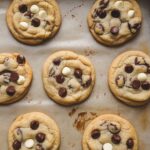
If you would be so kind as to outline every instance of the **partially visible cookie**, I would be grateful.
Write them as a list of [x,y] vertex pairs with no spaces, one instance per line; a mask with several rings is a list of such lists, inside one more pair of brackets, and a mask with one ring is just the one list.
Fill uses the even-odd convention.
[[9,146],[8,149],[11,150],[29,150],[27,149],[36,150],[58,150],[60,145],[60,132],[58,127],[54,120],[53,120],[48,116],[42,113],[38,112],[31,112],[33,113],[29,113],[21,115],[13,122],[9,129],[8,138],[8,142]]
[[95,72],[94,68],[92,64],[86,57],[82,56],[70,51],[60,51],[62,52],[57,52],[49,56],[49,57],[46,61],[43,68],[43,79],[44,87],[49,97],[59,104],[66,105],[75,104],[83,101],[89,96],[92,91],[95,81]]
[[13,0],[7,12],[7,21],[8,27],[11,32],[16,39],[21,42],[27,44],[32,45],[36,45],[41,43],[47,39],[53,37],[59,29],[61,24],[61,16],[59,8],[55,0],[42,0],[44,1],[38,0]]
[[83,150],[138,150],[138,139],[135,128],[133,127],[131,123],[124,119],[116,115],[108,114],[104,114],[106,115],[102,115],[93,120],[87,127],[84,132],[82,143]]
[[26,92],[27,93],[31,83],[32,79],[32,70],[25,57],[24,56],[17,53],[0,53],[0,104],[5,104],[12,103],[18,100],[25,96]]
[[136,34],[140,30],[142,22],[142,15],[140,7],[137,2],[136,0],[96,0],[96,1],[92,7],[88,15],[88,21],[89,29],[95,39],[99,42],[106,45],[110,46],[123,44],[124,43],[135,36]]
[[122,53],[122,54],[115,58],[110,67],[109,74],[109,85],[112,92],[118,99],[124,102],[129,105],[137,106],[145,104],[150,101],[150,57],[146,54],[140,51],[129,51]]

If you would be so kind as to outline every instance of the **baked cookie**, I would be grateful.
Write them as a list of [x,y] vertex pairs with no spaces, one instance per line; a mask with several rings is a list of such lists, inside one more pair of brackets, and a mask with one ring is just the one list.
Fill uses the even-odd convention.
[[26,59],[24,56],[17,53],[0,53],[0,104],[5,104],[12,103],[20,99],[25,96],[26,92],[27,93],[31,83],[32,79],[32,72],[31,68],[26,60]]
[[42,113],[38,112],[31,112],[33,113],[28,113],[20,116],[15,120],[9,129],[8,138],[9,150],[58,150],[60,145],[60,132],[58,127],[56,123],[48,116]]
[[23,43],[31,45],[35,45],[39,44],[49,38],[52,38],[56,33],[59,29],[61,24],[61,17],[59,8],[55,0],[13,0],[13,1],[9,8],[7,12],[7,22],[9,29],[15,38],[19,41]]
[[104,114],[106,115],[102,115],[93,120],[87,127],[84,132],[82,144],[83,150],[138,150],[138,140],[136,132],[133,126],[126,120],[116,115],[108,114]]
[[97,41],[101,43],[109,46],[118,45],[124,43],[135,36],[138,31],[140,30],[142,21],[142,16],[140,8],[136,0],[96,0],[95,4],[93,6],[88,15],[88,21],[89,29],[92,34]]
[[140,51],[127,51],[118,56],[112,63],[109,72],[109,85],[112,92],[116,97],[127,104],[135,106],[142,105],[146,103],[150,100],[150,57],[146,54]]
[[95,81],[95,71],[93,66],[89,60],[86,57],[82,56],[70,51],[60,51],[62,52],[57,52],[49,56],[49,57],[46,61],[43,68],[43,79],[44,87],[49,97],[59,104],[66,105],[75,104],[85,100],[90,94],[92,91]]

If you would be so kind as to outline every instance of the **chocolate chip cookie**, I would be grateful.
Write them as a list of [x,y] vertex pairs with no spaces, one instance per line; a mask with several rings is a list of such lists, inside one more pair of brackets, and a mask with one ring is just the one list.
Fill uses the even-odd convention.
[[30,84],[32,80],[32,72],[31,68],[28,63],[25,57],[24,56],[17,53],[12,53],[14,54],[8,53],[0,53],[0,104],[6,104],[14,102],[22,98],[27,92],[30,86]]
[[83,150],[138,150],[138,140],[136,132],[134,127],[126,120],[116,115],[108,114],[104,114],[106,115],[102,115],[93,120],[87,127],[84,132],[82,143]]
[[49,97],[59,104],[66,105],[75,104],[85,100],[90,94],[92,91],[95,81],[95,71],[93,66],[89,60],[86,57],[82,56],[70,51],[60,51],[62,52],[57,52],[49,56],[49,57],[46,61],[43,68],[43,79],[44,87]]
[[142,22],[142,16],[140,8],[136,0],[96,0],[96,1],[93,6],[88,15],[88,21],[89,29],[95,39],[99,42],[106,45],[110,46],[123,44],[124,43],[135,36],[138,31],[140,30]]
[[31,112],[33,113],[29,113],[21,115],[14,121],[9,129],[8,138],[9,150],[26,150],[30,149],[35,150],[57,150],[59,149],[60,141],[60,133],[59,128],[58,128],[56,123],[48,116],[42,113],[38,112]]
[[109,72],[109,85],[112,92],[116,97],[127,104],[135,106],[142,105],[148,102],[150,98],[150,57],[146,54],[140,51],[127,51],[118,56],[112,63]]
[[19,41],[23,43],[31,45],[35,45],[39,44],[49,38],[52,38],[56,33],[59,29],[61,24],[61,17],[59,8],[55,0],[42,0],[44,1],[38,0],[14,0],[10,6],[7,12],[7,22],[9,29],[15,38]]

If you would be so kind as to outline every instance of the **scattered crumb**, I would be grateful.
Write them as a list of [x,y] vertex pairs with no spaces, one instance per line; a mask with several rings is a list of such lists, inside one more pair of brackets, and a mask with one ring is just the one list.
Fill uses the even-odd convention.
[[74,108],[69,112],[68,116],[69,114],[70,117],[74,115],[77,109],[78,108]]
[[86,56],[95,55],[96,51],[94,50],[92,50],[89,48],[84,51],[84,52]]

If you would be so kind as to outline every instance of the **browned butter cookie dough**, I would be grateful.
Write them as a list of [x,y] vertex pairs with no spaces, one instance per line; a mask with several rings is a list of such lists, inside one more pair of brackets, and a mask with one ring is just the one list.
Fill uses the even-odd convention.
[[150,57],[146,54],[140,51],[128,51],[121,54],[115,58],[110,67],[109,74],[109,85],[112,92],[118,99],[130,105],[137,106],[145,104],[150,101]]
[[32,70],[24,56],[17,53],[0,53],[0,104],[6,104],[14,102],[22,98],[27,92],[30,86],[32,79]]
[[9,129],[8,138],[9,150],[58,150],[60,145],[60,132],[58,127],[54,120],[53,120],[48,116],[42,113],[38,112],[30,112],[32,113],[23,114],[16,118]]
[[83,137],[82,144],[83,150],[138,150],[138,140],[137,135],[135,129],[131,124],[131,123],[124,119],[116,115],[108,114],[104,114],[106,115],[102,115],[94,119],[87,127],[84,132]]
[[135,36],[138,31],[140,30],[142,21],[142,16],[140,8],[136,0],[96,0],[96,1],[92,7],[88,15],[88,21],[89,29],[95,39],[99,42],[103,44],[111,46],[116,45],[118,45],[124,43]]
[[66,105],[75,104],[84,101],[90,94],[91,93],[94,86],[95,80],[95,71],[93,66],[91,62],[85,56],[79,55],[73,52],[69,51],[61,51],[53,54],[49,56],[49,57],[46,61],[43,68],[43,79],[44,87],[49,97],[59,104]]
[[59,8],[55,0],[13,0],[7,12],[7,22],[9,29],[15,38],[19,41],[23,43],[31,45],[35,45],[39,44],[49,38],[52,38],[56,33],[59,29],[61,24],[61,17]]

